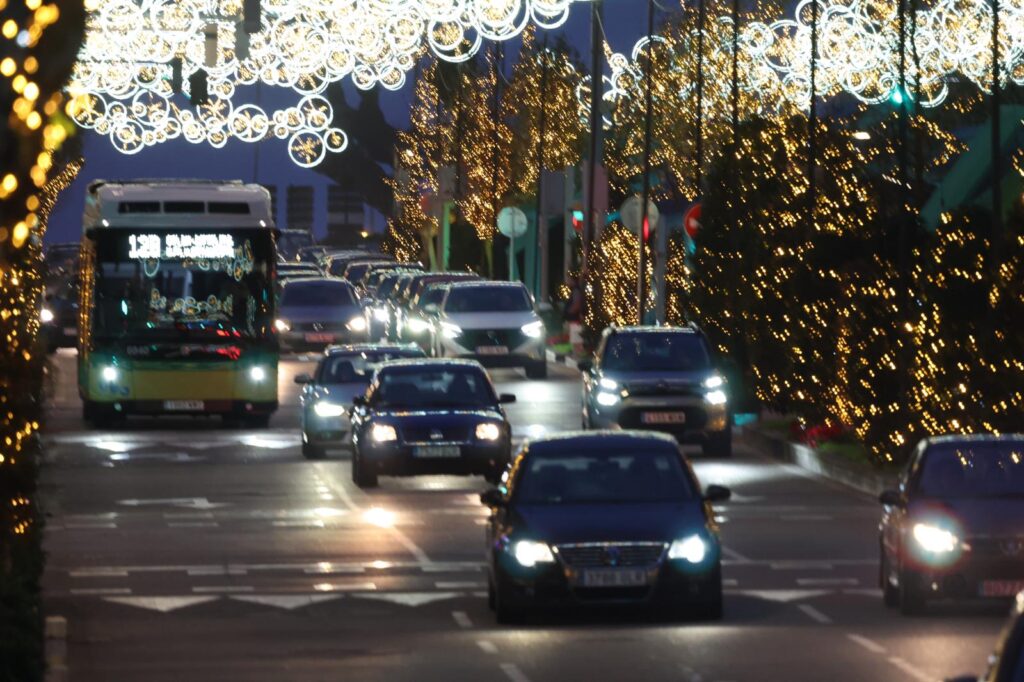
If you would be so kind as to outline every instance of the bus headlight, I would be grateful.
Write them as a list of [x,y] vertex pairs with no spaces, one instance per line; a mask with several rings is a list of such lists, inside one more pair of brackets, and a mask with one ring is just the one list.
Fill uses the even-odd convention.
[[373,424],[370,430],[370,435],[372,440],[379,443],[397,441],[397,431],[393,426],[386,424],[381,424]]
[[39,319],[41,323],[46,324],[51,323],[55,317],[53,312],[49,309],[44,307],[40,311]]
[[693,564],[700,563],[706,557],[707,549],[705,542],[697,535],[692,535],[686,538],[673,541],[669,548],[668,559],[681,559]]
[[367,328],[367,323],[364,317],[360,316],[351,319],[346,325],[349,330],[355,332],[364,332]]
[[287,320],[281,319],[276,319],[274,323],[275,328],[279,332],[286,332],[290,330],[290,325]]
[[254,366],[249,369],[249,376],[252,381],[256,383],[260,383],[264,381],[267,376],[267,372],[263,367],[259,366]]
[[344,406],[324,401],[316,403],[314,407],[314,410],[317,416],[324,418],[330,418],[339,417],[345,414],[346,410]]
[[106,366],[102,368],[101,373],[102,380],[107,383],[111,383],[116,382],[119,376],[119,372],[117,368],[113,366]]

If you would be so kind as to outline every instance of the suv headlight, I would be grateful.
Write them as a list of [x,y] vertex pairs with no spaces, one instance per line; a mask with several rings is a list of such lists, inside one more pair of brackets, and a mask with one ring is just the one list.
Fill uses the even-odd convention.
[[364,332],[367,328],[367,323],[364,317],[360,316],[351,319],[346,325],[349,330],[355,332]]
[[955,534],[948,530],[927,523],[918,523],[913,526],[913,536],[919,547],[930,553],[941,554],[946,554],[954,551],[957,547],[959,540]]
[[314,411],[317,416],[325,418],[339,417],[345,414],[346,410],[344,406],[329,402],[324,401],[322,402],[317,402],[314,406]]
[[724,383],[724,379],[719,375],[716,374],[711,376],[704,380],[703,384],[704,388],[709,389],[716,389],[722,387]]
[[602,377],[598,383],[601,388],[609,391],[613,391],[618,390],[619,386],[618,382],[610,378]]
[[513,554],[517,562],[524,567],[532,567],[539,563],[553,563],[555,560],[550,548],[546,543],[528,540],[523,540],[516,542],[513,546]]
[[522,326],[521,330],[524,335],[530,338],[537,339],[542,337],[544,332],[544,326],[543,322],[538,320]]
[[477,424],[475,432],[476,438],[480,440],[491,441],[497,440],[500,436],[500,430],[497,424],[489,422]]
[[602,391],[598,391],[596,398],[598,404],[604,406],[612,406],[617,404],[620,400],[620,396],[618,394]]
[[671,543],[668,554],[668,559],[684,560],[689,563],[696,564],[704,560],[707,553],[707,546],[703,539],[697,535],[692,535],[683,539],[676,540]]
[[370,436],[373,441],[380,443],[397,441],[397,431],[393,426],[386,424],[373,424],[370,430]]
[[454,339],[460,336],[464,331],[457,325],[447,322],[441,322],[442,332],[445,337],[450,339]]
[[723,390],[718,389],[707,392],[704,399],[712,406],[718,406],[726,404],[728,399],[726,394]]

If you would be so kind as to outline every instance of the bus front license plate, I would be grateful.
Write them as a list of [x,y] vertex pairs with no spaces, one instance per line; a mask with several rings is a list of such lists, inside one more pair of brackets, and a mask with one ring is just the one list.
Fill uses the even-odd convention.
[[172,400],[168,401],[164,401],[164,409],[168,411],[203,411],[205,407],[204,401],[176,400]]

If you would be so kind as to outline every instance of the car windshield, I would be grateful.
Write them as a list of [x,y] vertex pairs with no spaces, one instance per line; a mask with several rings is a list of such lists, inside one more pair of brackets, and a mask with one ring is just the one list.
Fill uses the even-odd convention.
[[918,494],[931,498],[977,498],[1024,497],[1024,441],[940,443],[929,446],[925,454],[917,485]]
[[432,409],[489,407],[496,403],[495,394],[484,372],[474,367],[449,367],[398,368],[381,370],[379,385],[373,396],[373,406],[380,408],[428,408]]
[[707,369],[710,368],[710,358],[705,344],[702,338],[696,334],[655,332],[651,333],[618,334],[608,339],[602,361],[602,369],[613,371],[671,371],[675,372]]
[[447,287],[443,286],[433,286],[427,288],[419,295],[416,306],[419,310],[423,310],[427,306],[431,304],[438,304],[443,300]]
[[494,287],[480,286],[453,288],[446,299],[445,306],[446,312],[455,313],[488,312],[520,312],[532,310],[532,305],[529,297],[524,287],[500,286]]
[[335,384],[354,383],[369,384],[374,371],[384,362],[392,360],[408,358],[420,358],[425,356],[422,350],[418,348],[372,351],[367,351],[348,353],[333,353],[321,361],[318,374],[318,382],[322,384]]
[[515,488],[515,501],[524,504],[605,504],[673,502],[692,499],[694,495],[693,487],[681,463],[679,454],[674,451],[661,451],[627,452],[617,451],[533,456],[529,456]]
[[370,268],[378,263],[358,263],[356,264],[352,264],[347,267],[344,274],[345,279],[353,283],[360,282]]
[[289,260],[293,259],[302,247],[312,246],[312,234],[304,231],[283,231],[278,238],[278,252],[283,255]]
[[325,280],[310,280],[308,281],[291,281],[284,288],[281,300],[281,307],[328,306],[341,306],[348,307],[356,305],[356,299],[351,285],[345,282]]

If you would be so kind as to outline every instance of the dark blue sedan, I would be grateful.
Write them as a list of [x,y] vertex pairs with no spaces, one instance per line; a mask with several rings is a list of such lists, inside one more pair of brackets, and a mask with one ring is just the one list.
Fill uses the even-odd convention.
[[719,534],[710,503],[729,499],[729,489],[712,485],[702,494],[697,479],[673,438],[659,434],[622,431],[571,434],[532,441],[517,455],[501,487],[481,494],[481,501],[492,508],[488,532],[489,600],[499,622],[514,622],[538,606],[550,604],[579,605],[635,604],[652,606],[677,616],[716,619],[723,613]]
[[355,399],[351,418],[353,446],[352,477],[358,487],[371,487],[377,485],[379,475],[402,476],[433,474],[480,475],[496,483],[509,462],[511,451],[511,428],[501,405],[515,401],[515,396],[497,394],[486,371],[476,362],[459,360],[402,360],[388,363],[378,369],[366,394]]

